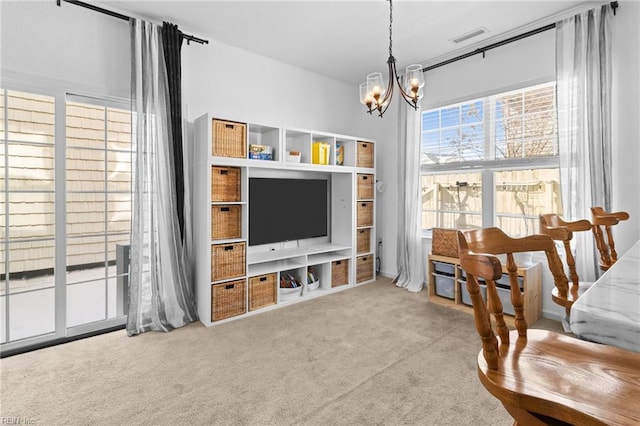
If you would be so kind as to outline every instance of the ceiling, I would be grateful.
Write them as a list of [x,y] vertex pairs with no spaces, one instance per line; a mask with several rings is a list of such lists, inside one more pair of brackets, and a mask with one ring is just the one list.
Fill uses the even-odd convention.
[[[100,6],[156,22],[169,21],[178,25],[183,32],[207,39],[212,43],[220,42],[349,83],[356,84],[366,80],[366,74],[379,70],[385,75],[389,44],[389,2],[382,0],[282,1],[170,1],[138,0],[134,1],[100,1]],[[552,22],[547,18],[579,5],[580,1],[470,1],[396,0],[393,4],[393,54],[401,71],[410,63],[426,64],[445,55],[485,42],[493,42],[510,31],[526,25]],[[478,28],[485,27],[489,32],[459,44],[454,44],[451,39]]]

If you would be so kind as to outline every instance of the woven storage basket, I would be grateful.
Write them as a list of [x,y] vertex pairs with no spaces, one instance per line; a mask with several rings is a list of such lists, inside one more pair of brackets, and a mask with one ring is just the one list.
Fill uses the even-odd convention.
[[245,242],[239,242],[237,243],[212,245],[211,252],[211,280],[215,281],[239,277],[245,275]]
[[233,202],[240,201],[240,190],[241,186],[240,181],[240,169],[236,167],[224,167],[212,166],[211,177],[211,202]]
[[369,201],[358,201],[357,204],[357,227],[369,226],[373,226],[373,202]]
[[275,273],[258,276],[249,278],[249,311],[251,311],[264,307],[276,304],[277,298],[277,282]]
[[246,309],[245,280],[238,280],[217,284],[211,286],[212,303],[211,308],[211,320],[216,321],[245,313]]
[[241,238],[241,205],[216,205],[211,207],[211,236],[212,240],[221,239]]
[[362,253],[366,253],[370,251],[370,241],[371,229],[358,229],[356,232],[357,242],[356,246],[357,250],[356,251],[358,254]]
[[246,124],[242,123],[232,122],[213,119],[212,130],[213,139],[212,142],[212,155],[226,157],[247,158],[246,133]]
[[374,186],[375,188],[374,176],[370,174],[357,174],[357,199],[374,199]]
[[360,256],[356,258],[356,282],[361,282],[373,279],[373,259],[372,255],[368,255],[364,256]]
[[336,287],[348,284],[348,258],[343,260],[333,261],[331,264],[331,286]]
[[358,141],[357,144],[357,153],[356,166],[364,168],[374,168],[374,147],[373,143],[367,142],[362,142]]
[[432,235],[432,254],[455,258],[459,257],[458,251],[457,234],[457,230],[453,229],[437,228],[433,228]]

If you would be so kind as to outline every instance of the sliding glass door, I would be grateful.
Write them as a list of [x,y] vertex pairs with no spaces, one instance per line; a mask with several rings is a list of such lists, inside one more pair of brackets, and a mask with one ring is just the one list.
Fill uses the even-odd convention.
[[102,99],[65,95],[48,96],[20,91],[0,89],[0,340],[3,350],[124,324],[130,226],[132,158],[131,115],[128,103]]
[[123,307],[118,307],[116,301],[124,299],[126,276],[123,276],[123,265],[117,265],[117,260],[125,263],[126,259],[117,259],[117,248],[123,250],[129,243],[131,208],[131,169],[132,165],[131,134],[131,115],[128,106],[102,100],[68,96],[66,106],[66,249],[67,327],[75,327],[113,319],[122,315]]
[[55,189],[54,184],[54,165],[55,135],[54,116],[55,102],[53,97],[6,90],[2,90],[0,158],[0,256],[0,271],[2,282],[0,290],[0,315],[2,319],[1,343],[14,341],[55,332],[55,290],[54,267],[55,263],[54,214]]

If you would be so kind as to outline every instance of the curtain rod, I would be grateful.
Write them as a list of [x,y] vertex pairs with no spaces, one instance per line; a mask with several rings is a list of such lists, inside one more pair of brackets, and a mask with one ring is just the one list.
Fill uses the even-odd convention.
[[[57,6],[61,6],[62,1],[78,6],[90,9],[94,11],[102,13],[122,20],[129,21],[134,18],[129,16],[125,15],[112,11],[81,1],[75,0],[56,0]],[[203,39],[190,35],[183,33],[181,30],[180,32],[187,41],[187,45],[192,41],[202,44],[208,44],[208,40]]]
[[[482,54],[484,59],[486,51],[538,34],[557,27],[555,23],[549,24],[506,39],[486,46],[467,53],[424,68],[421,71],[426,72],[434,69],[478,54]],[[616,14],[616,10],[619,6],[617,1],[610,2],[614,15]]]

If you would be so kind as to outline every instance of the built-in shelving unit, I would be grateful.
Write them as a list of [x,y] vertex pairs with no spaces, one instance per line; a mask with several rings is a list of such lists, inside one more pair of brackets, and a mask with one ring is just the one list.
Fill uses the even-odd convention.
[[[196,120],[194,131],[195,154],[192,159],[194,240],[196,255],[195,270],[197,307],[201,322],[207,326],[258,313],[372,282],[375,278],[374,252],[375,232],[375,154],[373,141],[331,133],[253,123],[205,114]],[[268,177],[302,179],[324,179],[328,182],[330,211],[329,236],[249,247],[249,178]],[[279,288],[280,280],[292,276],[303,283],[297,290]],[[271,153],[262,159],[247,158],[260,150]],[[318,281],[307,283],[308,272],[312,272]],[[238,176],[236,183],[225,182],[224,177]],[[232,223],[236,217],[241,223]]]

